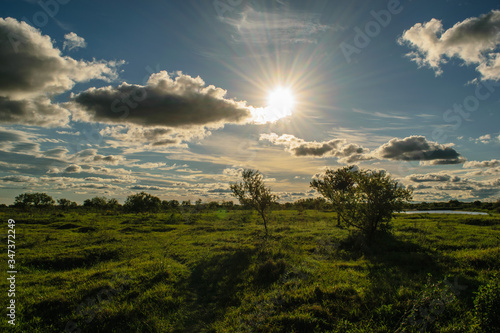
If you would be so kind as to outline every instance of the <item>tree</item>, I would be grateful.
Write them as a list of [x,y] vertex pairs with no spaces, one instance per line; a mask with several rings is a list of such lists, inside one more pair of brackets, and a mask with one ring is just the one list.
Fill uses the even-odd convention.
[[262,174],[256,170],[247,169],[242,172],[242,182],[230,184],[230,188],[234,196],[239,200],[242,205],[249,206],[255,208],[262,218],[264,224],[266,236],[268,235],[268,230],[267,226],[269,214],[270,214],[272,205],[278,200],[277,196],[271,193],[271,189],[265,187]]
[[212,201],[207,204],[207,208],[212,211],[219,209],[220,206],[218,202],[214,201]]
[[64,198],[60,199],[58,199],[57,202],[60,207],[64,209],[74,208],[78,206],[77,203]]
[[107,205],[107,201],[106,197],[101,197],[97,196],[90,199],[86,199],[83,203],[83,206],[86,207],[98,209],[105,209]]
[[15,206],[24,207],[32,206],[37,207],[44,207],[53,206],[55,203],[54,199],[46,193],[23,193],[16,197],[14,204]]
[[136,194],[128,196],[125,202],[124,207],[127,211],[136,212],[134,213],[145,212],[158,212],[161,206],[161,200],[157,197],[151,195],[144,192],[141,192]]
[[88,199],[84,200],[83,205],[85,207],[97,209],[109,209],[113,210],[117,209],[121,206],[118,201],[118,200],[114,198],[108,199],[105,197],[101,196],[97,196],[90,199]]
[[354,166],[349,166],[334,171],[334,170],[327,169],[321,179],[315,179],[311,182],[311,186],[327,199],[332,202],[334,211],[337,213],[337,225],[340,226],[345,219],[344,215],[346,206],[350,197],[352,197],[354,188],[355,178],[357,171],[355,171]]
[[175,200],[171,200],[170,202],[169,200],[169,207],[172,209],[177,209],[180,205],[179,201]]
[[112,198],[108,200],[106,204],[106,208],[111,210],[115,210],[119,208],[121,206],[117,199],[113,198]]
[[[330,197],[339,198],[338,204],[335,208],[346,223],[357,228],[364,234],[370,237],[379,229],[387,229],[394,213],[403,209],[405,203],[411,201],[412,197],[412,193],[411,189],[406,189],[399,186],[399,184],[383,171],[356,171],[352,166],[334,171],[328,170],[320,179],[311,181],[311,186],[324,196],[331,200]],[[338,186],[340,182],[332,182],[331,179],[348,179],[347,186]]]

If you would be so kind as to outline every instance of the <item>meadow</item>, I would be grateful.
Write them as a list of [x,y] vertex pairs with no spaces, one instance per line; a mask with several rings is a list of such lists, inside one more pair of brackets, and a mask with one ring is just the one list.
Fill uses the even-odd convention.
[[[500,215],[479,216],[425,215],[396,215],[391,233],[379,234],[371,243],[356,236],[347,228],[337,227],[335,213],[315,210],[280,210],[272,213],[269,238],[264,237],[263,227],[256,213],[249,210],[220,209],[199,211],[171,211],[154,214],[122,214],[111,211],[57,210],[48,212],[5,210],[1,214],[5,232],[8,218],[16,220],[16,326],[9,325],[3,313],[0,330],[6,332],[334,332],[481,332],[496,310],[490,306],[498,303],[498,276],[500,265]],[[5,313],[8,287],[4,279],[1,303]],[[6,260],[2,260],[2,272],[7,271]],[[3,252],[8,252],[4,240]]]

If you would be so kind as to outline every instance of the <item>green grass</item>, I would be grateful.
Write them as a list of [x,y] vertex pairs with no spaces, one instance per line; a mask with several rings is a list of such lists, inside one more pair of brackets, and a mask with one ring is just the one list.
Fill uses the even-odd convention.
[[[423,329],[430,332],[472,332],[475,320],[474,301],[478,289],[489,282],[500,267],[500,219],[498,215],[482,217],[439,215],[397,215],[391,235],[381,235],[371,243],[351,235],[350,230],[336,227],[335,213],[311,211],[277,211],[272,215],[269,239],[265,239],[257,214],[246,211],[196,213],[165,213],[154,215],[61,212],[51,213],[1,213],[5,232],[8,218],[16,219],[16,327],[11,327],[3,313],[0,330],[12,332],[83,332],[396,332],[415,332]],[[8,300],[6,282],[0,300],[4,310]],[[7,263],[5,258],[0,269],[5,272]]]

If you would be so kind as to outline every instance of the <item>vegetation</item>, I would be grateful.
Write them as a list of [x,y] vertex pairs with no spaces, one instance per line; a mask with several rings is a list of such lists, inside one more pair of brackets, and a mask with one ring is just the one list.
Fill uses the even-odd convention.
[[124,205],[124,209],[129,212],[133,212],[137,213],[142,212],[148,212],[155,213],[159,211],[161,207],[161,200],[157,197],[151,195],[144,192],[142,192],[127,197]]
[[[189,332],[461,332],[494,332],[498,310],[498,279],[500,255],[500,216],[396,215],[392,232],[375,239],[372,244],[361,244],[350,236],[351,228],[334,228],[336,213],[329,210],[278,210],[273,213],[269,236],[266,241],[258,238],[260,216],[250,210],[221,208],[197,212],[180,209],[153,214],[135,214],[79,208],[64,210],[55,207],[35,213],[15,208],[1,208],[2,221],[16,220],[16,267],[19,273],[16,282],[16,327],[9,326],[4,318],[0,323],[0,331],[13,332]],[[6,304],[6,292],[0,298]],[[195,224],[190,214],[197,214]]]
[[18,195],[15,199],[14,206],[26,208],[31,206],[36,207],[45,207],[54,205],[55,202],[53,198],[45,193],[26,193]]
[[259,171],[249,169],[242,171],[242,182],[229,185],[232,193],[239,201],[242,205],[256,209],[263,221],[266,237],[268,234],[268,229],[267,225],[272,206],[278,199],[277,195],[272,194],[270,188],[266,188],[264,183],[262,174]]
[[83,204],[84,208],[85,207],[91,208],[99,210],[108,209],[116,209],[120,206],[117,200],[113,198],[112,199],[108,199],[105,197],[101,197],[97,196],[90,199],[86,199]]
[[338,221],[336,225],[340,226],[343,220],[345,221],[348,210],[348,206],[353,199],[354,195],[355,177],[357,173],[352,166],[335,170],[327,169],[321,179],[315,179],[311,182],[311,186],[327,199],[331,201],[334,210],[337,214]]
[[378,229],[382,229],[387,230],[394,213],[403,210],[405,203],[410,201],[412,197],[412,191],[399,186],[398,183],[383,171],[377,171],[355,170],[355,166],[351,166],[334,171],[329,169],[319,179],[315,179],[311,182],[311,186],[321,194],[332,202],[334,209],[337,213],[339,225],[341,220],[358,229],[366,236],[372,237]]

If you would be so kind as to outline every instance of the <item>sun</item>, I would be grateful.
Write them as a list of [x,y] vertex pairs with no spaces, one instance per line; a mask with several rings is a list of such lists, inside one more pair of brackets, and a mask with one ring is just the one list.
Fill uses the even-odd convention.
[[268,93],[266,101],[266,106],[258,108],[252,108],[253,121],[259,124],[272,123],[277,121],[281,119],[292,115],[296,102],[293,92],[290,88],[282,87],[281,86],[275,88]]
[[288,116],[292,115],[293,109],[295,104],[295,100],[294,96],[292,92],[289,88],[281,87],[277,87],[268,94],[267,103],[265,110],[265,117],[268,122],[273,122]]

